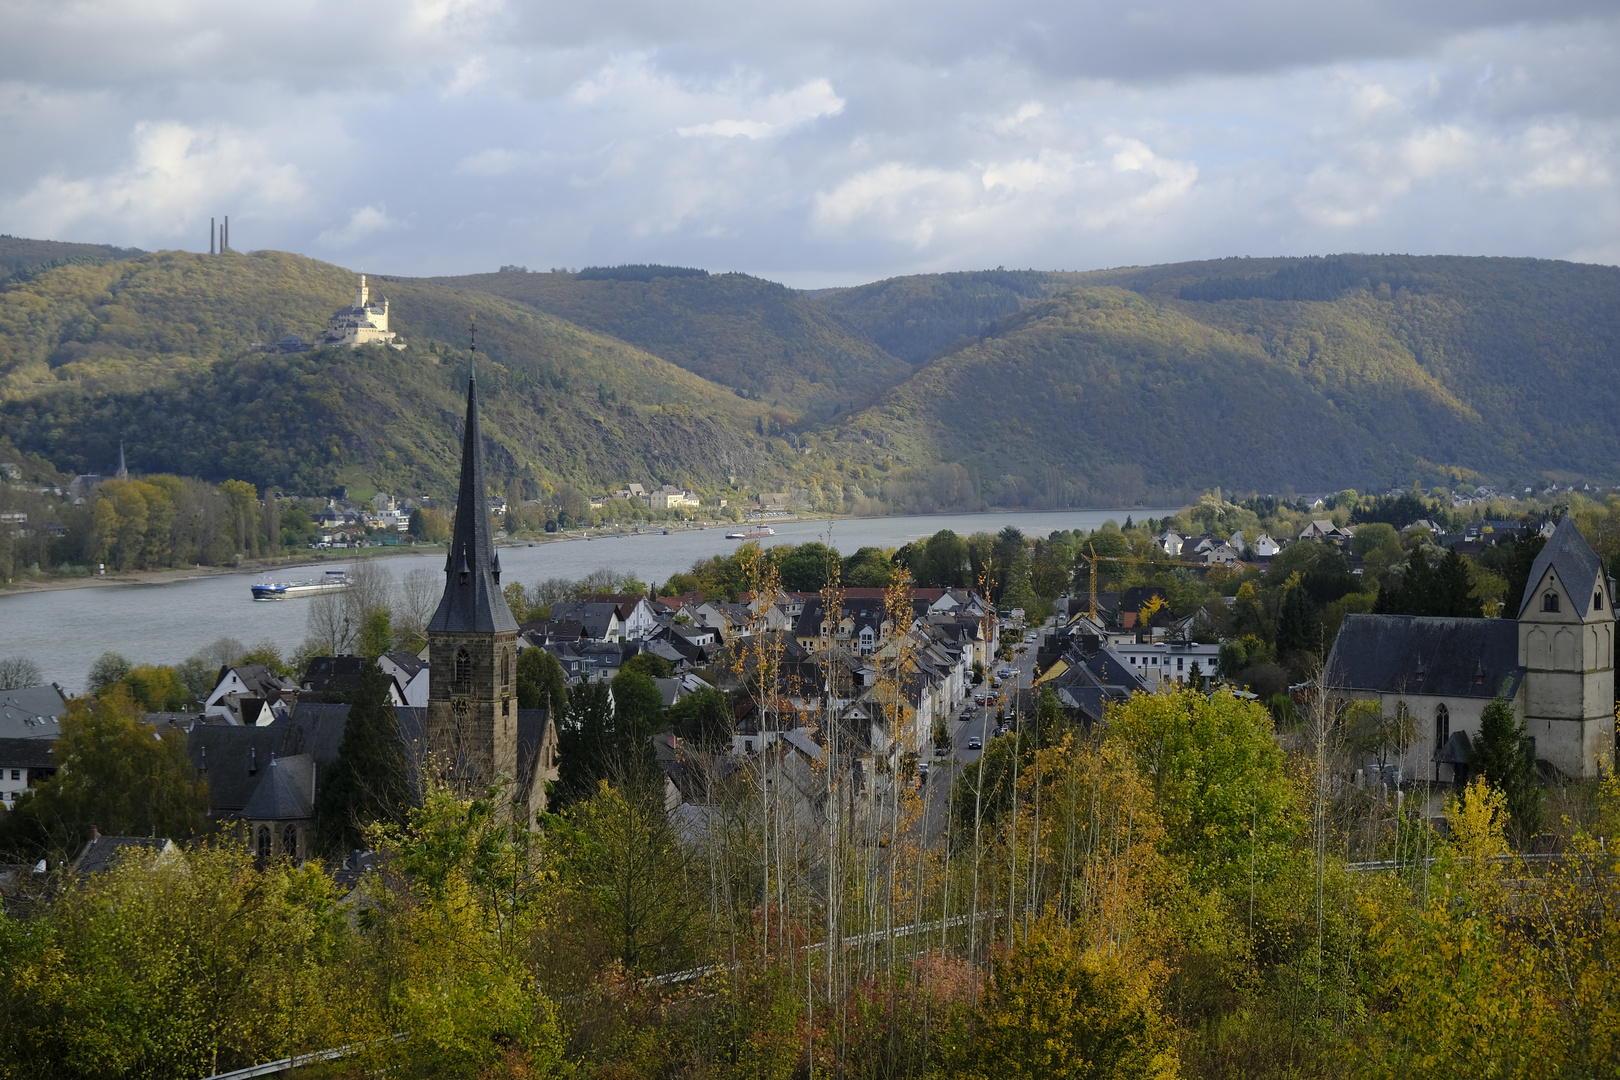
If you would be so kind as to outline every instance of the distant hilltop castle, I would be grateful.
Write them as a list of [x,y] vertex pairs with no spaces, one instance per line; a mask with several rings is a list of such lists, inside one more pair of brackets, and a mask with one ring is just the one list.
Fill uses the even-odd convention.
[[291,353],[308,351],[313,348],[345,345],[353,347],[370,344],[383,344],[395,349],[404,350],[407,344],[395,340],[397,335],[388,329],[389,303],[386,297],[371,298],[365,276],[361,274],[358,282],[355,303],[334,313],[324,329],[311,344],[291,333],[271,344],[254,344],[253,349],[264,352]]

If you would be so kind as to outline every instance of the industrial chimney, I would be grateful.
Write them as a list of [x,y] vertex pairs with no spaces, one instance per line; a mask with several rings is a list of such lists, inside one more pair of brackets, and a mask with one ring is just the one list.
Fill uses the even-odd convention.
[[210,217],[210,249],[209,254],[212,255],[216,254],[216,248],[215,244],[216,236],[216,218]]

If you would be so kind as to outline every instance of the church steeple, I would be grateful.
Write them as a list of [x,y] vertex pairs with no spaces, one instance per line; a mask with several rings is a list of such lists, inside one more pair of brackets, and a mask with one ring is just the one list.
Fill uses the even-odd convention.
[[460,481],[454,526],[446,563],[446,586],[438,609],[427,629],[457,633],[491,633],[517,630],[517,624],[501,593],[499,559],[495,552],[482,457],[476,379],[470,362]]
[[115,476],[119,479],[128,479],[128,474],[123,443],[120,439],[120,454],[118,467]]

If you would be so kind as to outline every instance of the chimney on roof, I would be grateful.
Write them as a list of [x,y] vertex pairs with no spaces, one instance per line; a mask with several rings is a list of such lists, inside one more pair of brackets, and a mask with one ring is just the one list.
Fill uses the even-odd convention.
[[249,775],[256,775],[258,770],[256,760],[256,747],[250,747],[250,758],[248,771]]

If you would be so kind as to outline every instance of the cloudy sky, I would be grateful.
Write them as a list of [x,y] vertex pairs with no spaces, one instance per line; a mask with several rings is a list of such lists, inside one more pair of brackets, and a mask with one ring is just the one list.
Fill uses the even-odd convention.
[[1620,264],[1620,5],[1611,0],[1129,0],[951,0],[878,2],[407,0],[0,0],[0,233],[206,251],[209,215],[231,214],[234,247],[292,250],[360,269],[419,274],[651,261],[743,270],[808,288],[922,271],[991,267],[1090,268],[1207,257],[1359,251],[1526,255]]

